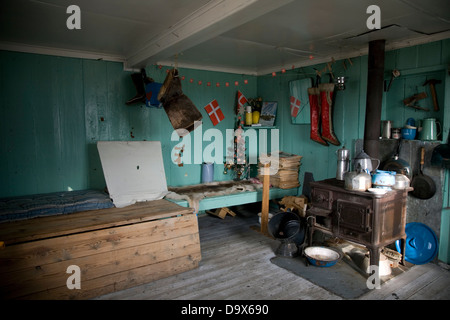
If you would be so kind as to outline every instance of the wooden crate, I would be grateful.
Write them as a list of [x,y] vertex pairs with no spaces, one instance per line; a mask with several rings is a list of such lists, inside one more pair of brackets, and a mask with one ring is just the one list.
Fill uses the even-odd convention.
[[[0,239],[6,246],[0,250],[0,299],[86,299],[131,287],[183,272],[197,267],[201,257],[197,218],[190,208],[184,208],[166,200],[157,200],[138,204],[123,208],[115,208],[81,212],[68,215],[38,218],[29,220],[0,224]],[[78,266],[81,272],[80,289],[69,289],[66,283],[73,273],[67,273],[67,268],[72,265]]]

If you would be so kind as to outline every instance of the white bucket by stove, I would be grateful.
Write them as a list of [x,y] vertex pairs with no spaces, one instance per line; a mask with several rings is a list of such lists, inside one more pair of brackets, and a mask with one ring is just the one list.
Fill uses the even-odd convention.
[[[270,220],[273,216],[273,214],[269,212],[268,215],[268,221],[270,221]],[[259,224],[261,224],[261,212],[258,213]]]
[[[386,256],[384,254],[380,254],[379,267],[379,276],[385,276],[390,275],[392,271],[391,268],[390,263]],[[370,272],[370,262],[369,255],[365,255],[365,257],[363,261],[363,268],[368,275]]]

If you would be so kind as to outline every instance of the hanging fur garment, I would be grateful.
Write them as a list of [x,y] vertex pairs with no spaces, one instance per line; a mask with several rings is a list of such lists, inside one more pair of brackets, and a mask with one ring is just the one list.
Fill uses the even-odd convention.
[[172,68],[169,72],[158,94],[158,99],[163,105],[165,111],[173,127],[181,138],[195,129],[194,124],[195,121],[201,121],[202,116],[191,100],[182,92],[181,83],[180,79],[178,75],[178,70]]
[[320,132],[320,123],[321,119],[320,112],[321,108],[320,103],[320,95],[319,88],[315,87],[311,87],[313,88],[308,88],[308,93],[310,104],[310,118],[311,122],[310,139],[323,145],[328,146],[328,143],[322,139]]
[[335,86],[334,83],[325,83],[323,84],[319,84],[318,88],[320,92],[321,119],[321,135],[323,139],[332,144],[338,146],[341,144],[335,135],[333,127],[332,115],[333,113],[333,94]]

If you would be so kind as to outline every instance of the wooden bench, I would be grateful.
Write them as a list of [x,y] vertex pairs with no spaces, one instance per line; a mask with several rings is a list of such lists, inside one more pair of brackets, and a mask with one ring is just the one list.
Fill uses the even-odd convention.
[[[65,215],[42,217],[28,220],[0,223],[0,243],[4,242],[4,247],[0,249],[0,299],[86,299],[146,283],[186,271],[198,267],[201,256],[197,217],[190,208],[185,208],[164,199],[139,203],[123,208],[114,208],[86,211]],[[74,288],[70,289],[77,274],[69,266],[79,267],[80,273],[79,281],[80,289]]]
[[[215,196],[207,197],[201,200],[199,207],[199,211],[203,211],[215,209],[224,207],[228,207],[252,203],[261,202],[263,197],[263,193],[261,189],[257,191],[249,191],[226,195],[220,196]],[[286,189],[270,188],[269,195],[269,199],[277,199],[282,198],[286,196],[296,196],[298,192],[298,188]],[[183,207],[189,207],[188,201],[184,200],[180,200],[166,199]]]

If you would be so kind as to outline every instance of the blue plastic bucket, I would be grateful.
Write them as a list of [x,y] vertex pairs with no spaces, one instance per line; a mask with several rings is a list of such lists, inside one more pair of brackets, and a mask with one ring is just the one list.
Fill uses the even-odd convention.
[[202,166],[202,183],[208,183],[213,181],[214,177],[214,164],[212,163],[203,163]]

